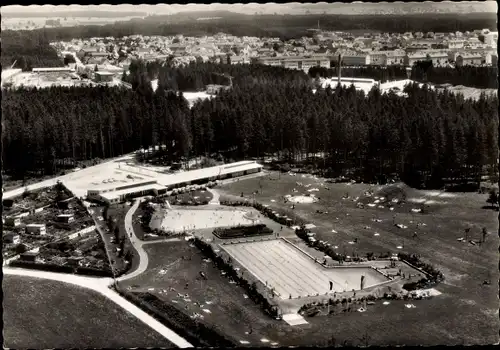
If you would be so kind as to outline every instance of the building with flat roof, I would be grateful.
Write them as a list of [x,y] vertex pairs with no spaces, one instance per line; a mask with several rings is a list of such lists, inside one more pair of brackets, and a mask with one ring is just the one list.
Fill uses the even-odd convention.
[[35,73],[39,73],[58,72],[64,72],[71,73],[76,71],[72,68],[68,67],[42,67],[40,68],[32,68],[32,72]]
[[158,182],[169,190],[176,188],[194,184],[202,184],[211,181],[228,179],[260,172],[262,171],[263,166],[254,161],[242,161],[233,163],[189,171],[163,176]]
[[61,214],[57,216],[57,221],[65,223],[69,223],[74,221],[74,215],[72,214]]
[[131,198],[149,195],[161,195],[172,189],[195,184],[200,185],[212,181],[238,177],[262,171],[263,166],[253,161],[242,161],[233,163],[201,169],[186,171],[167,175],[158,173],[155,180],[138,181],[124,185],[118,185],[115,183],[103,184],[87,190],[87,199],[96,200],[108,203],[119,203]]
[[116,73],[109,72],[103,71],[97,71],[94,73],[95,77],[95,81],[98,82],[112,82],[114,77]]

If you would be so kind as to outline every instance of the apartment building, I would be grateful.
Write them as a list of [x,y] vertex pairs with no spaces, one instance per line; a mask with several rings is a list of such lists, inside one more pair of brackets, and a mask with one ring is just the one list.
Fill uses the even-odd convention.
[[480,54],[476,53],[466,54],[468,53],[465,53],[457,55],[455,62],[457,67],[466,66],[472,66],[484,64],[486,63],[486,60],[484,56]]
[[282,56],[278,57],[262,57],[257,60],[264,65],[277,66],[281,66],[290,69],[299,69],[303,70],[307,72],[309,68],[317,66],[319,67],[330,68],[330,58],[326,56],[312,56],[308,57],[304,56],[291,56],[289,57]]
[[404,59],[404,66],[413,66],[416,62],[423,61],[432,61],[434,66],[441,66],[445,65],[448,61],[449,57],[448,58],[448,53],[444,52],[438,53],[440,52],[418,52],[420,53],[407,54]]
[[372,65],[383,66],[387,65],[387,55],[385,52],[381,51],[371,51],[370,53],[369,51],[370,59],[370,64]]
[[460,49],[464,47],[464,40],[454,39],[456,40],[449,40],[447,43],[449,49]]
[[370,54],[366,53],[348,53],[344,55],[342,55],[342,64],[346,66],[361,66],[368,65],[371,63],[370,58]]
[[487,34],[486,33],[484,43],[488,46],[493,48],[497,48],[498,36],[498,32],[491,32]]

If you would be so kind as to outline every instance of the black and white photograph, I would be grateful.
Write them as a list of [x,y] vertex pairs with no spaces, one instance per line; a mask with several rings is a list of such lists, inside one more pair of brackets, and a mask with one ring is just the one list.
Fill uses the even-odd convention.
[[499,228],[498,7],[495,1],[413,2],[217,3],[53,5],[13,3],[1,6],[1,116],[3,349],[61,349],[366,347],[499,345]]

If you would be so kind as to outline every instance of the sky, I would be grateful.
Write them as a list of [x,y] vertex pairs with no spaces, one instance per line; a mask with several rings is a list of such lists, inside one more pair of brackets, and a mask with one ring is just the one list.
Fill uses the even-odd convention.
[[[305,12],[308,5],[296,3],[282,4],[271,3],[261,4],[254,3],[242,4],[222,4],[218,3],[208,4],[168,5],[164,4],[152,5],[133,5],[129,4],[115,5],[88,5],[84,6],[78,5],[60,5],[56,6],[50,5],[38,5],[22,6],[18,5],[2,6],[1,10],[3,13],[14,12],[45,12],[49,13],[52,11],[71,10],[77,11],[86,10],[93,10],[114,11],[118,12],[127,11],[135,11],[159,14],[167,14],[180,12],[197,11],[225,10],[242,13],[252,14],[256,12],[269,13],[277,13],[281,14],[290,13]],[[321,8],[321,12],[326,11],[330,13],[345,13],[350,5],[359,4],[363,2],[355,2],[351,4],[346,4],[338,3],[328,4],[325,2],[317,3]],[[473,5],[476,8],[484,9],[485,12],[497,12],[498,7],[496,1],[463,1],[462,3]],[[384,6],[393,7],[397,7],[399,3],[384,3],[375,4],[371,3],[365,5],[379,7]],[[459,2],[451,2],[451,4],[459,4]],[[415,4],[422,6],[421,2]],[[410,3],[402,3],[407,5]]]

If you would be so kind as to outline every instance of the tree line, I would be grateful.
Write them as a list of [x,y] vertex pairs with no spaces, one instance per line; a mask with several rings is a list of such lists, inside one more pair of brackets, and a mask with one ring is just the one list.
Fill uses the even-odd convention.
[[49,45],[50,41],[46,33],[47,32],[34,30],[32,31],[23,30],[17,31],[7,30],[2,32],[1,38],[2,40],[2,47],[0,61],[3,69],[9,67],[15,62],[14,68],[19,68],[28,71],[36,67],[59,67],[63,65],[63,61],[57,54],[56,50]]
[[[58,28],[43,28],[30,31],[19,31],[26,35],[46,35],[49,42],[59,40],[70,40],[74,38],[109,37],[122,37],[136,34],[174,36],[181,32],[186,36],[210,35],[222,32],[238,36],[276,37],[284,39],[291,39],[307,35],[310,28],[316,28],[319,20],[323,30],[345,31],[347,27],[351,31],[370,31],[400,33],[407,32],[440,32],[471,31],[481,28],[496,29],[496,17],[490,13],[448,14],[435,13],[431,15],[427,14],[397,15],[349,15],[327,14],[292,15],[249,15],[227,12],[222,12],[219,19],[208,21],[195,21],[203,15],[193,16],[188,13],[184,14],[151,16],[141,19],[133,19],[100,26],[92,25]],[[2,32],[2,41],[6,37],[11,36],[14,31],[7,30]],[[210,15],[210,17],[216,17],[215,13]]]
[[[476,67],[472,66],[454,67],[434,67],[431,62],[418,62],[412,67],[410,79],[421,82],[426,82],[434,84],[441,84],[462,85],[470,87],[496,89],[498,88],[498,67]],[[384,67],[369,66],[365,67],[343,67],[341,72],[343,77],[364,78],[369,78],[377,80],[383,83],[387,81],[407,79],[406,67],[400,66],[390,66]],[[313,78],[322,77],[336,77],[338,73],[337,68],[311,67],[307,73]]]
[[315,164],[331,175],[354,174],[366,181],[375,181],[381,177],[396,174],[409,183],[426,182],[428,186],[441,186],[447,180],[479,180],[484,173],[496,174],[498,138],[498,98],[483,95],[476,102],[446,92],[438,92],[412,85],[406,88],[407,98],[390,93],[382,94],[376,87],[366,95],[352,87],[312,91],[310,79],[304,72],[254,65],[228,67],[226,74],[233,76],[233,88],[219,93],[215,98],[198,102],[190,109],[181,92],[175,91],[168,79],[172,76],[197,76],[205,83],[212,73],[219,73],[224,66],[204,64],[180,68],[160,67],[158,74],[158,89],[153,93],[145,64],[137,67],[134,90],[115,88],[54,87],[42,90],[26,89],[3,91],[3,153],[4,169],[19,176],[57,171],[62,159],[71,164],[79,160],[111,157],[155,145],[161,145],[162,152],[171,159],[219,153],[232,160],[277,155],[282,161],[295,162],[317,154],[325,154],[324,158]]

